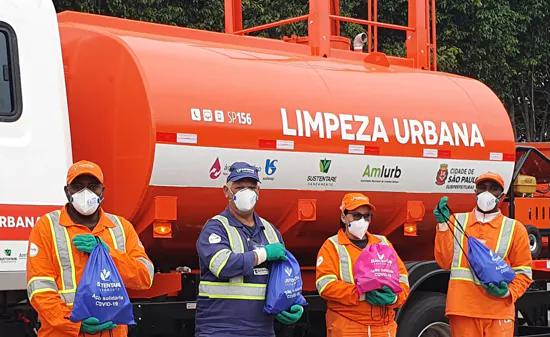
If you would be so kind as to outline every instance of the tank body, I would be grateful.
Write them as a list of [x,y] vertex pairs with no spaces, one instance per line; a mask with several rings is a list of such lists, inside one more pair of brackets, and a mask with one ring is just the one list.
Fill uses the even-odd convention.
[[[507,113],[496,95],[482,83],[468,78],[395,66],[387,67],[367,63],[309,57],[306,46],[295,46],[296,52],[265,50],[259,48],[264,39],[234,36],[76,13],[62,13],[58,15],[65,67],[74,160],[86,159],[95,161],[103,167],[106,177],[105,208],[131,220],[155,263],[196,266],[196,239],[204,223],[227,206],[222,190],[227,177],[229,165],[236,161],[246,161],[259,167],[261,180],[260,199],[255,211],[281,229],[286,244],[299,258],[302,264],[314,265],[317,252],[322,243],[339,229],[339,205],[345,192],[358,191],[370,196],[377,209],[369,231],[387,235],[405,260],[433,258],[434,207],[442,196],[448,195],[453,212],[467,211],[475,207],[474,179],[488,169],[503,174],[508,189],[514,166],[514,136]],[[161,196],[177,196],[177,220],[173,224],[173,239],[153,239],[151,225],[144,222],[155,198]],[[403,236],[403,224],[408,216],[416,216],[407,207],[410,202],[420,203],[423,214],[416,237]],[[298,200],[306,200],[308,217],[315,216],[315,221],[299,221]]]

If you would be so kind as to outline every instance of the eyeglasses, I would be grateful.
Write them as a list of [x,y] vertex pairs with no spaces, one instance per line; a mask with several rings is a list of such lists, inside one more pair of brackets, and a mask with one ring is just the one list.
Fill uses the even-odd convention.
[[361,220],[359,219],[364,218],[366,220],[371,218],[372,216],[372,214],[371,213],[367,213],[363,214],[358,212],[353,212],[355,213],[347,213],[351,215],[352,215],[353,219],[356,220]]

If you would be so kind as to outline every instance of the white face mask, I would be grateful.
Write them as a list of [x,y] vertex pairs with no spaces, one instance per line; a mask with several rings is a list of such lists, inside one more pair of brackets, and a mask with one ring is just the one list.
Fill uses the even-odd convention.
[[494,209],[498,203],[498,199],[491,193],[487,191],[484,192],[479,194],[478,194],[476,198],[478,208],[483,212],[488,212]]
[[245,212],[249,212],[254,208],[257,201],[259,199],[257,194],[252,190],[247,188],[241,190],[234,194],[233,199],[234,204],[240,211]]
[[94,213],[98,208],[102,200],[96,194],[86,188],[76,193],[71,196],[72,198],[71,202],[74,208],[81,214],[86,216]]
[[348,231],[358,239],[362,239],[363,237],[367,231],[369,226],[369,222],[364,220],[364,217],[359,220],[350,222],[348,225]]

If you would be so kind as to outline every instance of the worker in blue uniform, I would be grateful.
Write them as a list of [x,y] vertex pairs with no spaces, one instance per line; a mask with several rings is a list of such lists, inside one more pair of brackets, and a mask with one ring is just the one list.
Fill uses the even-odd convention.
[[[222,337],[244,336],[257,337],[274,337],[274,320],[273,316],[264,313],[265,296],[271,261],[287,259],[283,240],[278,230],[266,220],[258,216],[254,210],[259,194],[258,168],[243,162],[235,162],[230,168],[226,184],[223,189],[228,205],[225,210],[207,221],[202,230],[197,241],[197,250],[199,258],[200,272],[199,294],[197,299],[195,337],[213,336]],[[293,324],[301,318],[304,308],[299,305],[294,305],[290,309],[275,316],[282,324]]]

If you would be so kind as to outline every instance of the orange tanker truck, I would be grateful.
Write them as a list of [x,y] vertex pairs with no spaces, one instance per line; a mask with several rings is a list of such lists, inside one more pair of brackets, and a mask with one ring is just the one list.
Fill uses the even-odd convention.
[[[437,71],[434,13],[434,1],[409,0],[407,27],[379,22],[376,18],[376,2],[368,2],[374,13],[365,20],[340,17],[338,0],[311,0],[308,15],[243,30],[240,0],[225,0],[225,34],[72,12],[56,13],[51,1],[2,0],[0,4],[0,138],[0,331],[13,331],[9,337],[34,336],[39,325],[26,296],[25,268],[29,232],[40,216],[65,204],[64,186],[66,170],[73,162],[83,159],[95,161],[105,170],[105,209],[131,220],[156,269],[152,289],[131,292],[137,325],[130,336],[192,336],[198,280],[196,240],[205,221],[226,207],[222,189],[231,163],[242,160],[256,165],[261,171],[261,200],[256,211],[278,227],[286,244],[301,263],[308,308],[301,321],[278,332],[288,336],[325,336],[325,304],[315,290],[315,261],[320,245],[339,228],[339,202],[347,191],[366,192],[378,209],[370,231],[388,236],[407,265],[411,287],[409,299],[397,314],[399,337],[451,336],[444,310],[449,274],[432,261],[436,223],[432,210],[444,194],[455,212],[469,211],[474,205],[474,179],[488,169],[504,176],[508,196],[502,209],[528,226],[535,243],[549,234],[550,196],[535,186],[549,186],[550,159],[534,146],[516,146],[509,117],[499,98],[486,86],[476,80]],[[547,316],[549,267],[547,252],[533,244],[534,286],[516,303],[518,336],[534,335],[549,328]],[[379,28],[401,30],[406,37],[407,57],[392,57],[378,51],[376,39]],[[308,22],[308,35],[277,40],[245,36],[251,32],[301,20]],[[366,32],[353,37],[340,36],[340,21],[364,24]]]

